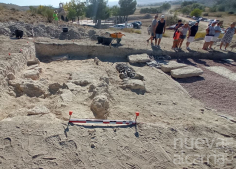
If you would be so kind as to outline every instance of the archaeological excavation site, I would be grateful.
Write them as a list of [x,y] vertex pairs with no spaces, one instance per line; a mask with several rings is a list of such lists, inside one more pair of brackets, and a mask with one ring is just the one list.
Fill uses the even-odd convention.
[[[36,23],[34,24],[19,22],[5,22],[0,24],[0,169],[136,169],[234,169],[236,165],[236,71],[235,50],[229,51],[209,51],[200,50],[203,40],[196,41],[191,47],[194,52],[184,50],[177,52],[170,49],[173,39],[166,37],[162,40],[161,49],[146,43],[147,27],[143,26],[140,34],[136,34],[122,31],[117,33],[112,29],[96,29],[90,26],[68,26],[68,32],[62,32],[65,26]],[[104,39],[113,34],[122,36],[122,41],[113,42],[106,44],[98,42],[102,35]],[[16,29],[24,30],[24,36],[18,40],[10,34]]]

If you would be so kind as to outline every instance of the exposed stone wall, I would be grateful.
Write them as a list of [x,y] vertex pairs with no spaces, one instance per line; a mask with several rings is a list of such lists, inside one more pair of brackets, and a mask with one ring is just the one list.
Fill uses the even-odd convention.
[[102,60],[107,60],[112,59],[110,60],[121,59],[126,59],[127,56],[133,54],[149,53],[151,55],[152,51],[143,50],[139,50],[130,48],[117,48],[106,46],[98,46],[80,45],[73,43],[63,43],[65,44],[48,43],[40,42],[35,44],[36,52],[38,58],[40,59],[44,59],[49,58],[52,56],[63,56],[67,55],[70,57],[76,57],[76,59],[84,59],[97,57]]
[[172,59],[182,58],[205,59],[233,59],[235,54],[235,53],[231,52],[225,53],[214,52],[210,53],[205,53],[197,52],[193,53],[185,52],[176,52],[161,50],[154,49],[152,50],[144,49],[140,49],[120,47],[107,46],[95,45],[84,44],[68,43],[54,43],[42,42],[39,42],[35,43],[36,53],[36,54],[39,59],[50,59],[50,57],[57,56],[66,56],[71,57],[77,59],[85,59],[97,57],[101,60],[106,61],[118,61],[122,60],[127,59],[127,56],[135,54],[141,54],[145,53],[149,55],[158,56],[166,55],[171,56]]
[[18,53],[10,53],[10,55],[1,55],[0,60],[0,88],[2,89],[8,86],[8,80],[10,80],[14,79],[17,74],[27,66],[27,62],[30,61],[36,60],[35,49],[34,45],[32,44],[27,47],[25,47]]

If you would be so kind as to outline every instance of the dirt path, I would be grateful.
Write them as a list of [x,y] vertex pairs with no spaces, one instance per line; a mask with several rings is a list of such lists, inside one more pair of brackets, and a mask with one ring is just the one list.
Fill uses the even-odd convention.
[[[235,92],[236,85],[236,81],[232,78],[234,78],[234,73],[236,73],[236,62],[228,63],[223,61],[217,60],[201,60],[183,59],[177,61],[198,67],[204,70],[204,74],[199,77],[195,77],[186,79],[181,79],[177,80],[192,96],[200,100],[204,103],[206,107],[209,107],[217,110],[222,113],[226,113],[233,116],[236,116],[236,106],[235,102],[236,98],[236,90]],[[228,71],[226,72],[232,72],[232,75],[229,74],[223,75],[223,69]],[[219,73],[216,71],[211,71],[211,68],[215,68],[219,67]]]

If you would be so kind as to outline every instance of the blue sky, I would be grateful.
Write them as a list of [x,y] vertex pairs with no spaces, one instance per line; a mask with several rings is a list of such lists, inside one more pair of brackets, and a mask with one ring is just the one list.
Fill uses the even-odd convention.
[[[21,6],[27,6],[42,5],[52,5],[54,7],[59,7],[59,3],[62,2],[68,2],[71,0],[0,0],[1,3],[10,3],[15,4]],[[111,2],[108,4],[112,4],[115,2],[113,1],[117,1],[119,0],[108,0]]]

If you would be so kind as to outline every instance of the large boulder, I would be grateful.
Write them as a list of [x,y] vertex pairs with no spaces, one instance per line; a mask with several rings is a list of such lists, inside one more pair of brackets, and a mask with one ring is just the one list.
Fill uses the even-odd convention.
[[28,110],[27,115],[33,115],[46,114],[50,113],[50,110],[46,107],[42,105],[37,105],[39,106],[35,106],[34,108]]
[[68,81],[77,85],[83,86],[87,86],[87,85],[92,83],[92,81],[93,77],[91,75],[87,74],[76,73],[72,73],[70,77],[69,76],[70,81]]
[[145,85],[143,81],[135,79],[131,79],[124,81],[123,88],[128,88],[132,90],[137,90],[146,91]]
[[27,70],[24,72],[24,76],[25,78],[29,78],[33,80],[37,80],[39,77],[39,73],[41,73],[37,70],[33,69],[31,70]]
[[62,84],[64,85],[62,85],[58,83],[53,83],[49,85],[49,89],[48,89],[51,94],[56,94],[59,90],[60,89],[64,89],[68,88],[66,84],[64,83]]
[[151,60],[147,54],[138,54],[136,55],[132,55],[128,56],[128,59],[130,63],[145,63],[151,61]]
[[23,81],[9,81],[9,85],[13,86],[14,88],[15,94],[16,92],[16,97],[23,96],[21,95],[25,94],[30,97],[39,97],[47,93],[47,83],[48,82],[40,80],[42,81],[25,80],[21,80]]
[[196,76],[199,76],[203,74],[203,70],[202,69],[191,66],[187,66],[189,67],[185,67],[178,69],[171,70],[171,76],[175,78],[184,78]]
[[72,102],[73,100],[74,95],[73,94],[70,90],[63,90],[63,94],[62,92],[61,97],[63,101],[64,102]]
[[185,64],[179,63],[175,61],[170,61],[167,65],[163,65],[161,66],[161,70],[166,73],[171,72],[171,70],[177,69],[180,68],[188,66]]
[[30,65],[32,66],[27,67],[27,70],[35,70],[40,72],[38,73],[42,73],[42,68],[38,66],[40,65],[36,64],[34,65]]
[[108,111],[109,107],[109,103],[108,98],[104,95],[99,95],[95,97],[94,98],[91,104],[91,110],[93,113],[95,117],[95,118],[100,119],[106,119],[107,116],[109,112]]

